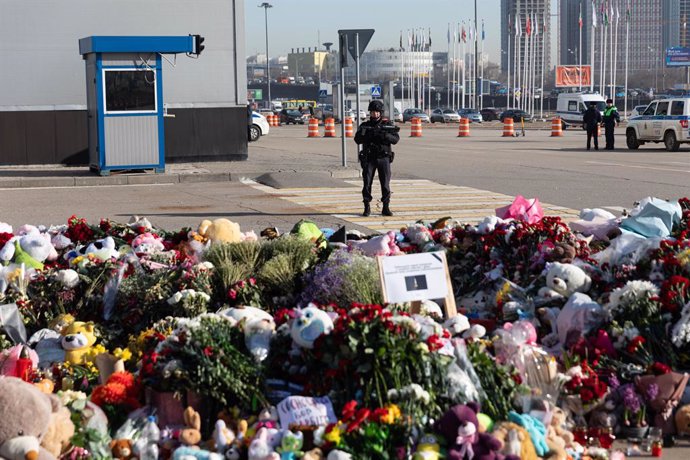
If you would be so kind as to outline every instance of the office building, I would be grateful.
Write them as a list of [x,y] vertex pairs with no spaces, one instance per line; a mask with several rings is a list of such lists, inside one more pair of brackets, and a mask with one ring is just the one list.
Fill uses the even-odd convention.
[[[587,52],[588,48],[586,47],[591,30],[587,25],[588,23],[586,14],[587,12],[586,5],[588,0],[560,0],[559,5],[558,17],[559,23],[558,48],[558,65],[579,65],[581,54],[582,64],[588,64],[590,58]],[[580,18],[582,14],[582,27],[580,30]]]
[[[542,69],[542,64],[546,72],[551,68],[550,50],[551,38],[551,0],[501,0],[501,70],[508,71],[508,46],[510,42],[510,70],[513,74],[516,62],[519,62],[519,71],[524,72],[526,49],[525,50],[527,21],[530,17],[530,24],[533,34],[531,38],[535,40],[536,27],[539,34],[536,38],[534,55],[536,59],[536,69]],[[521,30],[521,36],[516,36],[516,16]],[[516,47],[518,59],[515,61]],[[517,47],[514,43],[517,37]],[[538,75],[542,70],[538,70]]]

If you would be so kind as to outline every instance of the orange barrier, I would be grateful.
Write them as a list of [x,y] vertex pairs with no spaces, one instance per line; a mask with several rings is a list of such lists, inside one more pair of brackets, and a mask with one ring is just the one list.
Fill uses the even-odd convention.
[[310,138],[315,137],[319,137],[319,124],[317,119],[315,118],[311,118],[309,119],[308,128],[308,136],[306,136]]
[[504,120],[504,125],[502,137],[515,137],[514,126],[514,121],[512,117],[506,117]]
[[422,137],[422,132],[421,119],[417,118],[412,118],[411,121],[411,126],[410,137]]
[[335,122],[333,118],[328,118],[325,120],[324,127],[325,125],[324,133],[324,137],[336,137],[335,124]]
[[552,119],[552,124],[551,137],[561,137],[563,136],[561,119],[558,117],[556,117]]
[[469,120],[468,118],[461,117],[459,121],[459,125],[458,136],[456,137],[469,137],[470,135]]
[[345,132],[345,137],[350,138],[354,136],[353,125],[353,119],[350,117],[346,117],[344,120],[345,126],[344,124]]

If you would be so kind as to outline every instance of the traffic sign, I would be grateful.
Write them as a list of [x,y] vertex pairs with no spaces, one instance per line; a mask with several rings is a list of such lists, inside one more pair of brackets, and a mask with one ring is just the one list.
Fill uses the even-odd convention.
[[374,98],[380,98],[381,96],[381,87],[378,85],[371,87],[371,97]]
[[320,89],[319,92],[318,98],[323,98],[327,97],[327,90],[325,89]]
[[[375,31],[374,29],[349,29],[345,30],[337,30],[341,38],[340,42],[341,46],[340,52],[342,53],[341,57],[344,53],[345,46],[353,58],[353,59],[357,60],[365,50]],[[359,47],[356,46],[357,38],[357,34]]]

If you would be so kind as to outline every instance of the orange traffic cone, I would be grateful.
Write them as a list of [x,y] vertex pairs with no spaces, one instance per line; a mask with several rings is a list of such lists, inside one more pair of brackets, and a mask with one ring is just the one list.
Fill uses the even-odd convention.
[[514,121],[512,117],[506,117],[504,120],[504,125],[502,137],[515,137],[514,126]]
[[346,137],[350,138],[354,136],[353,125],[353,121],[351,117],[347,117],[344,119],[345,127],[345,137]]
[[462,117],[459,122],[459,126],[458,135],[457,137],[469,137],[470,135],[469,120],[470,119]]
[[551,137],[561,137],[563,136],[561,119],[559,117],[555,117],[552,121],[552,126]]
[[422,137],[422,132],[421,119],[417,118],[412,118],[411,122],[411,126],[410,137]]
[[308,137],[310,138],[315,137],[319,137],[319,127],[318,120],[315,118],[311,118],[309,119],[308,128]]

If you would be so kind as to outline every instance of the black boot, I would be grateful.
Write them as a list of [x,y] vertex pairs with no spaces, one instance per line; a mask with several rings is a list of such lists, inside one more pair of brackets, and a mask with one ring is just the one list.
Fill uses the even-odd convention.
[[370,206],[370,204],[365,202],[364,205],[364,209],[362,215],[362,216],[366,217],[370,216],[371,211]]
[[383,205],[382,215],[387,216],[393,216],[393,214],[391,210],[390,211],[389,203],[388,205],[387,203]]

